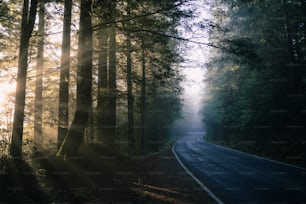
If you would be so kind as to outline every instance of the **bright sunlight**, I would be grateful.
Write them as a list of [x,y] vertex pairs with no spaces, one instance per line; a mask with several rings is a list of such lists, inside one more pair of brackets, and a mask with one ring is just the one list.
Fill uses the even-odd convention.
[[8,96],[9,94],[14,92],[15,90],[15,84],[14,84],[7,82],[1,82],[0,85],[1,94],[0,95],[0,103],[1,109],[3,109],[5,104],[7,103]]
[[3,82],[0,82],[0,113],[2,113],[2,114],[1,118],[5,117],[3,115],[4,112],[3,111],[7,112],[9,101],[9,96],[10,94],[15,92],[15,84],[14,84],[7,82],[1,81]]

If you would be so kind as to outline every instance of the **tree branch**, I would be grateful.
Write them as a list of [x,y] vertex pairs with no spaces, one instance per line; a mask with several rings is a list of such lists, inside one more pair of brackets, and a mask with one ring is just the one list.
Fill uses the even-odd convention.
[[[165,8],[159,9],[153,12],[145,13],[141,15],[131,17],[127,18],[120,19],[113,21],[109,21],[95,25],[94,27],[93,25],[93,31],[97,31],[98,30],[109,26],[114,24],[127,22],[130,21],[137,19],[146,17],[161,13],[168,11],[183,5],[188,2],[192,1],[194,0],[185,0],[178,3]],[[94,15],[97,17],[99,17],[99,15]]]

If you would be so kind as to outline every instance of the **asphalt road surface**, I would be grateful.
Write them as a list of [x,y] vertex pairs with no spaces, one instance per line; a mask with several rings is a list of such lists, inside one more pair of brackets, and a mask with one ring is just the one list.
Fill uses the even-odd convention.
[[281,204],[291,203],[295,204],[306,203],[306,169],[296,167],[254,156],[225,148],[205,142],[202,138],[204,134],[191,133],[180,139],[173,147],[173,151],[181,164],[185,169],[202,187],[205,190],[213,196],[217,203],[235,203],[262,204],[266,203]]

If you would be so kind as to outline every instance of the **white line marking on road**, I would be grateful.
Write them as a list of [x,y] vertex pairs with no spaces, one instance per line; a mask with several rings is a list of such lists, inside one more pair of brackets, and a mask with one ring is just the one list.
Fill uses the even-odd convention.
[[212,191],[197,178],[195,177],[193,173],[188,170],[188,169],[182,162],[176,153],[174,149],[176,145],[176,143],[175,143],[172,148],[172,151],[174,155],[179,163],[188,174],[193,178],[204,191],[208,193],[209,197],[210,195],[211,197],[214,201],[216,201],[217,204],[224,204],[221,200],[221,199],[216,196]]
[[275,163],[285,166],[294,168],[304,171],[306,171],[306,168],[301,167],[293,165],[278,161],[269,159],[267,158],[255,155],[245,152],[244,152],[237,150],[226,147],[216,144],[208,142],[205,139],[204,141],[210,144],[226,150],[232,151],[237,153],[244,154],[249,156],[254,157],[258,159],[264,160]]

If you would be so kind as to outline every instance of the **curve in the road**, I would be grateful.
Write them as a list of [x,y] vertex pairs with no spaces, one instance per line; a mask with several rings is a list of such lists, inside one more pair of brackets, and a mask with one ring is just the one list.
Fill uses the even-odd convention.
[[273,161],[208,143],[203,140],[201,134],[189,134],[176,142],[172,149],[173,152],[178,161],[190,176],[218,203],[292,203],[297,204],[302,203],[306,203],[306,169],[296,167]]

